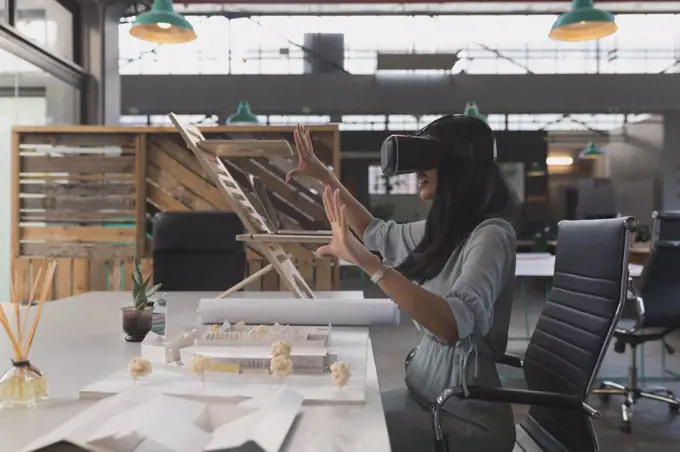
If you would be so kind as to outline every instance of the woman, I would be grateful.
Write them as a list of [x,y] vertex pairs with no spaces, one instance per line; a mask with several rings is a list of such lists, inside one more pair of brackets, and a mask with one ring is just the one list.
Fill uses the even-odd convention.
[[[383,394],[383,403],[393,452],[430,450],[433,436],[430,406],[443,389],[464,382],[489,387],[502,386],[494,363],[505,353],[514,286],[516,239],[514,229],[508,221],[514,207],[511,193],[496,164],[492,161],[449,159],[442,162],[437,168],[417,173],[420,198],[433,201],[426,220],[404,224],[374,218],[342,185],[314,154],[308,131],[299,125],[294,134],[300,163],[286,178],[302,175],[314,178],[326,185],[322,199],[333,231],[332,242],[319,248],[316,253],[335,256],[355,264],[365,271],[400,308],[411,316],[424,335],[417,352],[407,370],[405,379],[407,388]],[[447,437],[450,451],[499,452],[512,451],[515,435],[511,406],[505,404],[455,399],[446,403],[442,417],[442,429]],[[457,115],[441,118],[417,133],[438,139],[444,147],[452,148],[454,143],[471,143],[473,152],[493,146],[493,133],[486,123],[475,118]],[[378,251],[386,261],[397,266],[384,265],[371,251]],[[363,239],[363,245],[349,230]]]

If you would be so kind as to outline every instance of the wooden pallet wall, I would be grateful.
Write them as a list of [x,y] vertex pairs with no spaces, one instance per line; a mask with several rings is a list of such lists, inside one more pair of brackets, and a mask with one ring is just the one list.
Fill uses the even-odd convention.
[[[92,291],[130,291],[132,286],[133,259],[118,259],[56,258],[57,266],[53,282],[47,293],[47,300],[56,300]],[[44,274],[53,258],[21,257],[13,260],[12,268],[16,278],[16,286],[19,299],[25,300],[29,298],[32,285],[41,268]],[[298,262],[300,272],[310,286],[318,290],[332,290],[335,285],[332,260],[327,258]],[[277,273],[271,272],[247,286],[244,291],[280,291],[282,286]],[[267,264],[258,256],[249,256],[247,273],[252,274],[262,268]],[[153,261],[150,257],[140,260],[143,275],[147,276],[152,273]]]
[[[13,146],[12,267],[22,275],[19,280],[30,283],[35,268],[53,257],[59,260],[58,274],[53,291],[55,298],[90,290],[113,290],[129,287],[127,267],[136,256],[150,265],[151,247],[150,243],[151,219],[155,213],[167,211],[231,210],[229,203],[219,193],[174,129],[166,127],[123,127],[69,126],[65,127],[14,127],[12,136]],[[247,172],[256,175],[268,188],[275,208],[279,211],[287,229],[324,229],[328,227],[320,196],[321,186],[313,181],[301,179],[285,183],[285,174],[294,167],[294,161],[280,158],[258,158],[233,158],[227,162],[241,181],[245,182]],[[331,259],[316,259],[310,249],[298,244],[286,245],[308,283],[317,290],[332,290],[338,288],[339,268]],[[293,127],[243,126],[203,127],[205,137],[228,139],[285,139],[292,143]],[[339,171],[339,132],[336,126],[310,126],[318,156]],[[273,272],[251,286],[247,290],[286,290]],[[262,257],[249,250],[247,267],[249,274],[262,268]]]

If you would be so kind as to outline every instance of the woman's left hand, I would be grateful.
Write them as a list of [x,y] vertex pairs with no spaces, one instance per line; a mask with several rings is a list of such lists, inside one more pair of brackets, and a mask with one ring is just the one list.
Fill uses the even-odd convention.
[[332,190],[328,185],[323,192],[323,201],[326,213],[331,225],[332,234],[332,238],[329,244],[318,247],[317,254],[323,255],[333,255],[341,259],[357,265],[364,269],[372,261],[378,258],[367,250],[359,240],[350,232],[346,217],[345,205],[341,203],[340,198],[339,190]]

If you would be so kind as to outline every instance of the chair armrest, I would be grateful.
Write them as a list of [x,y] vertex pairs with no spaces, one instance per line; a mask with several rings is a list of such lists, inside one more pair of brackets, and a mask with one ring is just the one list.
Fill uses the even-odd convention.
[[595,418],[602,416],[599,412],[582,401],[580,397],[556,393],[537,391],[502,388],[492,388],[470,385],[466,392],[461,385],[445,389],[437,398],[432,408],[432,419],[436,441],[443,441],[440,420],[440,412],[446,402],[453,397],[460,399],[469,399],[537,406],[549,406],[562,408],[568,410],[577,410]]
[[523,368],[523,361],[519,356],[507,353],[499,359],[497,363],[505,365],[516,368]]

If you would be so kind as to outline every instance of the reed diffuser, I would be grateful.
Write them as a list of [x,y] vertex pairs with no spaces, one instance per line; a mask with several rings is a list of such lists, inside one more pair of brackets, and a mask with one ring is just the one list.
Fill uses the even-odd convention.
[[[22,311],[21,302],[17,293],[17,278],[15,273],[11,286],[11,305],[14,311],[14,326],[7,318],[4,308],[0,304],[0,323],[8,338],[13,350],[12,367],[0,379],[0,407],[8,408],[19,407],[33,407],[38,400],[47,398],[49,394],[45,376],[29,361],[29,352],[37,329],[48,291],[53,279],[57,263],[53,260],[47,269],[46,276],[43,280],[42,267],[38,272],[30,292],[27,306]],[[40,283],[41,285],[40,298],[33,316],[31,327],[27,334],[28,320],[33,310],[35,294]]]

